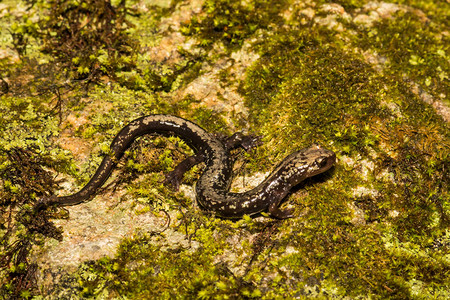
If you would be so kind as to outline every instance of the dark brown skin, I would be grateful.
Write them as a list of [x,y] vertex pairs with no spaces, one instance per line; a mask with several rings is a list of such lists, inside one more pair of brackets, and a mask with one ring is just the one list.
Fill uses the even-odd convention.
[[78,192],[72,195],[59,197],[53,196],[41,199],[39,206],[53,204],[60,206],[67,206],[76,205],[90,199],[109,177],[115,166],[126,150],[137,137],[147,134],[158,134],[178,136],[196,151],[196,155],[185,160],[172,172],[167,177],[167,181],[177,188],[184,173],[194,165],[200,162],[204,161],[206,165],[205,169],[196,186],[197,203],[204,210],[225,218],[240,218],[245,215],[252,215],[266,211],[274,218],[285,218],[292,217],[292,210],[281,211],[279,205],[291,189],[305,179],[326,171],[334,165],[336,158],[333,152],[315,145],[293,153],[285,158],[263,182],[252,190],[242,193],[233,193],[229,191],[232,178],[233,161],[229,151],[240,146],[247,150],[258,144],[258,138],[237,133],[224,141],[207,132],[194,123],[178,117],[165,115],[151,115],[139,118],[131,122],[120,131],[111,143],[111,155],[106,155],[96,172],[88,183]]

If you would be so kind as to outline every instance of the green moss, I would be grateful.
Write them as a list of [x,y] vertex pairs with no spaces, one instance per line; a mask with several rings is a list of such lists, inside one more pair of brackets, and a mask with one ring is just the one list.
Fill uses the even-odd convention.
[[318,1],[314,1],[315,5],[321,5],[336,4],[341,6],[348,12],[352,12],[355,10],[353,9],[361,8],[366,4],[370,2],[369,0],[338,0],[334,1],[320,0],[316,0]]
[[[192,235],[192,241],[201,242],[202,246],[197,250],[176,247],[154,246],[155,238],[143,237],[124,241],[120,248],[116,259],[103,259],[96,262],[83,265],[78,271],[79,280],[83,289],[82,296],[87,297],[96,297],[100,295],[109,295],[113,296],[170,299],[179,298],[218,299],[239,298],[255,298],[261,295],[251,282],[246,282],[232,276],[230,271],[225,264],[218,264],[214,262],[214,257],[222,252],[227,244],[223,238],[229,233],[230,228],[222,227],[219,220],[209,220],[202,218],[203,220],[189,219],[189,223],[185,223],[187,234]],[[168,238],[162,234],[155,237],[161,242]]]
[[[359,55],[348,52],[335,33],[321,28],[300,29],[279,30],[269,38],[258,43],[260,59],[253,64],[242,87],[253,121],[267,139],[267,150],[274,149],[280,159],[294,149],[316,141],[336,151],[342,156],[363,157],[376,165],[370,177],[362,177],[338,167],[332,179],[334,187],[332,192],[323,188],[311,189],[304,187],[310,195],[297,204],[307,208],[308,212],[302,223],[294,226],[301,236],[286,235],[286,240],[297,252],[291,258],[300,259],[298,263],[288,260],[281,264],[296,274],[287,278],[297,278],[296,287],[298,293],[310,295],[359,295],[369,293],[399,298],[412,297],[411,280],[418,279],[426,290],[435,285],[442,287],[448,282],[440,275],[448,271],[449,265],[440,252],[432,253],[426,251],[434,239],[429,236],[440,236],[449,223],[448,213],[441,208],[448,206],[448,188],[442,186],[442,182],[448,183],[449,143],[448,127],[432,109],[413,93],[407,83],[402,83],[400,72],[410,71],[411,61],[395,66],[401,71],[388,71],[381,74],[363,60]],[[397,238],[407,241],[421,253],[410,256],[388,249],[384,236],[390,236],[392,230]],[[348,204],[353,202],[363,209],[367,226],[355,227],[350,221],[353,217]],[[353,190],[362,185],[380,192],[374,195],[355,196]],[[379,175],[381,171],[393,174],[393,180]],[[407,51],[404,46],[396,45],[398,51]],[[400,212],[401,216],[391,217],[394,212]],[[404,261],[401,266],[390,261]],[[283,295],[292,296],[296,292],[292,291]],[[384,52],[392,54],[383,44]],[[294,247],[292,241],[302,241]],[[418,267],[418,259],[425,262]],[[436,87],[443,88],[444,84],[438,83]],[[439,75],[430,74],[434,79]],[[378,223],[392,226],[379,226]]]
[[38,2],[34,3],[42,10],[39,25],[43,45],[42,52],[51,54],[65,69],[69,78],[96,80],[102,75],[114,77],[116,72],[134,67],[136,58],[137,42],[131,39],[127,33],[127,28],[132,27],[131,23],[127,22],[126,17],[130,10],[122,0],[117,6],[111,5],[110,1],[100,0],[91,0],[82,2],[58,0],[44,3]]
[[[58,170],[71,173],[73,169],[66,158],[67,154],[60,149],[53,149],[48,139],[53,136],[57,135],[59,131],[57,118],[51,116],[50,111],[46,108],[44,99],[33,97],[12,97],[5,95],[0,98],[0,113],[1,117],[0,124],[0,149],[5,152],[12,151],[19,149],[31,149],[44,156],[52,156],[54,162],[50,165]],[[3,158],[5,167],[8,165],[6,158]]]
[[2,122],[0,129],[0,192],[0,297],[6,299],[23,298],[27,299],[38,294],[36,285],[33,280],[37,268],[36,264],[29,260],[29,254],[33,246],[42,245],[46,239],[53,238],[61,240],[62,236],[60,231],[49,220],[51,211],[38,212],[32,209],[37,199],[47,194],[57,186],[53,178],[42,166],[66,171],[71,170],[71,166],[63,151],[50,149],[48,140],[42,138],[43,135],[51,136],[57,132],[56,123],[54,119],[42,113],[41,103],[36,99],[14,97],[15,102],[3,95],[0,99],[0,113]]
[[392,3],[397,3],[402,5],[406,5],[413,8],[419,9],[421,11],[415,11],[418,13],[423,12],[429,19],[433,21],[433,26],[441,24],[444,26],[448,26],[448,17],[447,19],[445,13],[448,9],[448,4],[442,1],[422,0],[396,0]]
[[[383,92],[382,81],[369,66],[358,58],[347,54],[332,45],[318,48],[320,42],[313,37],[305,35],[298,31],[283,32],[273,40],[277,42],[268,42],[262,50],[262,58],[249,71],[246,85],[242,88],[246,96],[246,102],[255,117],[254,122],[261,125],[263,134],[270,142],[270,149],[278,144],[290,139],[289,147],[280,155],[284,156],[294,148],[315,141],[324,141],[334,138],[334,146],[344,153],[366,152],[377,143],[377,138],[370,128],[372,115],[376,115],[381,118],[389,113],[379,105],[379,99]],[[274,125],[268,120],[278,120]],[[286,55],[277,55],[281,51]]]
[[365,49],[375,50],[380,55],[387,58],[388,60],[385,66],[388,72],[399,78],[406,76],[407,79],[419,84],[421,89],[423,89],[434,96],[440,98],[448,92],[445,82],[448,82],[449,78],[450,67],[448,63],[449,43],[447,36],[441,34],[445,25],[426,20],[423,16],[410,11],[406,12],[399,11],[391,18],[383,20],[377,23],[372,27],[361,31],[360,39],[357,40],[357,44]]
[[277,1],[255,0],[243,2],[238,2],[230,0],[225,0],[213,1],[207,0],[203,7],[204,15],[194,16],[182,29],[182,33],[189,35],[196,36],[200,47],[210,48],[215,43],[219,41],[230,50],[240,48],[245,40],[259,29],[266,29],[274,25],[281,20],[279,14],[287,5],[288,1]]
[[[186,85],[199,76],[202,65],[197,56],[186,55],[184,59],[178,64],[171,66],[164,64],[159,64],[155,67],[154,65],[142,65],[143,69],[141,79],[142,81],[150,90],[160,92],[158,91],[170,92]],[[135,78],[131,83],[137,80]],[[129,84],[126,85],[130,87]]]

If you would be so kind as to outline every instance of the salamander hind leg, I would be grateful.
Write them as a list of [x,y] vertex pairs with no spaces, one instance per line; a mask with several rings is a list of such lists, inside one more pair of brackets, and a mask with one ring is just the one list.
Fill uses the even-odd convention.
[[273,203],[269,206],[268,211],[270,216],[274,218],[281,219],[291,218],[295,216],[293,214],[294,210],[293,208],[283,210],[279,208],[279,203]]

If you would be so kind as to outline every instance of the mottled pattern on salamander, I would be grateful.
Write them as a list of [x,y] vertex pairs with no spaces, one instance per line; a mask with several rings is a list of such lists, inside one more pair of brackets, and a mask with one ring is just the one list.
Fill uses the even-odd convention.
[[178,117],[165,115],[149,115],[137,119],[131,122],[120,131],[111,143],[111,155],[106,155],[90,181],[78,192],[71,195],[59,197],[53,196],[42,199],[41,205],[55,204],[59,206],[70,206],[89,200],[104,183],[110,175],[113,169],[126,150],[136,138],[143,135],[156,133],[166,135],[173,135],[181,138],[198,153],[201,158],[186,165],[189,167],[201,161],[205,161],[206,167],[196,185],[196,196],[198,205],[205,211],[213,212],[218,216],[228,218],[239,218],[245,215],[251,215],[266,211],[273,217],[278,218],[292,217],[291,210],[281,211],[278,207],[292,187],[307,178],[326,171],[335,163],[335,156],[333,152],[315,145],[293,153],[286,157],[262,183],[253,189],[243,193],[233,193],[229,191],[232,178],[233,161],[229,152],[231,148],[239,146],[240,141],[235,143],[232,147],[227,146],[214,135],[207,132],[196,124]]

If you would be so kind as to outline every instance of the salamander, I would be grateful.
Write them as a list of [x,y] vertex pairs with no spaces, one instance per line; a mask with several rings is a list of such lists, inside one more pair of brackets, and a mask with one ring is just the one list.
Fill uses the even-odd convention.
[[241,193],[230,192],[230,186],[232,179],[233,160],[230,154],[230,150],[238,147],[251,148],[256,142],[257,138],[237,133],[225,141],[213,134],[208,132],[192,122],[179,117],[167,115],[147,115],[134,120],[124,127],[115,137],[110,146],[110,154],[105,156],[89,182],[79,192],[66,196],[50,196],[44,197],[39,201],[39,205],[73,206],[86,201],[92,198],[109,177],[125,151],[137,137],[147,134],[159,134],[167,136],[178,136],[188,144],[195,151],[196,155],[186,160],[168,176],[168,181],[176,187],[184,172],[197,163],[205,161],[205,168],[196,185],[196,200],[199,207],[203,210],[224,218],[240,218],[246,215],[253,215],[263,212],[268,212],[271,217],[282,219],[292,217],[292,209],[280,210],[279,205],[293,187],[297,185],[306,178],[325,172],[334,165],[336,158],[335,153],[331,151],[316,145],[297,151],[289,155],[281,161],[264,181],[251,190]]

